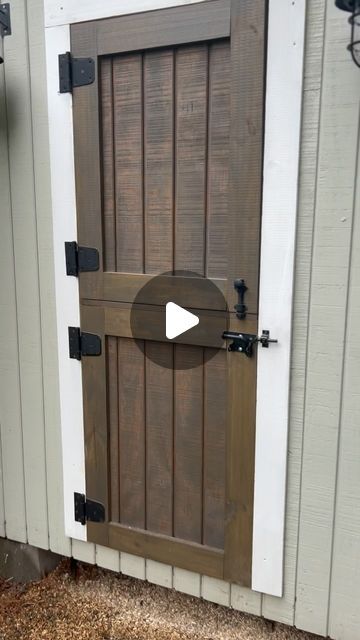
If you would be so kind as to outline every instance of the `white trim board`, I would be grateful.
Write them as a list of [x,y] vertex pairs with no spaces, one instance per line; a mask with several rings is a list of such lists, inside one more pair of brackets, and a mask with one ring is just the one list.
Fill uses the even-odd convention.
[[85,493],[85,470],[81,363],[69,358],[68,333],[68,326],[80,326],[78,279],[66,275],[64,242],[77,239],[74,158],[73,141],[72,94],[59,94],[58,54],[70,50],[70,30],[68,25],[45,30],[46,53],[51,177],[54,248],[56,305],[61,419],[65,521],[65,532],[67,536],[86,541],[86,527],[74,521],[74,492]]
[[252,589],[281,597],[283,590],[283,572],[285,505],[289,403],[291,335],[293,287],[301,114],[306,0],[270,0],[268,24],[268,54],[266,98],[261,257],[260,267],[259,330],[268,329],[279,344],[258,350],[255,475],[252,577]]
[[[264,169],[259,315],[259,328],[271,330],[271,336],[279,340],[278,344],[258,351],[256,447],[252,589],[272,595],[282,596],[288,416],[292,303],[301,111],[302,75],[305,16],[305,0],[269,0],[269,16]],[[195,0],[124,0],[120,2],[87,0],[71,1],[45,0],[48,97],[52,186],[56,293],[58,333],[61,420],[62,432],[66,536],[86,541],[86,528],[73,521],[73,491],[85,492],[84,443],[80,363],[68,358],[67,326],[79,325],[79,304],[77,279],[65,276],[64,241],[76,239],[76,211],[72,127],[72,102],[70,94],[58,94],[58,54],[70,50],[70,22],[78,22],[116,15],[191,3]]]

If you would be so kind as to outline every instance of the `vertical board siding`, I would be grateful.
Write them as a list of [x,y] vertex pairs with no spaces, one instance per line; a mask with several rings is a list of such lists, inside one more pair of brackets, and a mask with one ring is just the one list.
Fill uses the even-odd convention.
[[359,161],[360,141],[359,135],[357,166],[357,191],[354,203],[354,211],[357,215],[354,221],[348,299],[348,321],[346,333],[347,344],[345,350],[342,405],[341,409],[340,438],[336,500],[334,537],[330,600],[329,623],[329,637],[357,640],[359,635],[360,549],[360,466],[359,462],[360,444],[360,345],[358,337],[360,321],[360,169]]
[[[45,449],[43,379],[38,249],[33,151],[33,134],[27,15],[26,2],[19,0],[11,4],[12,18],[16,27],[7,42],[6,93],[8,124],[8,138],[14,253],[15,284],[16,297],[21,403],[22,436],[24,456],[24,478],[28,543],[47,549],[48,541],[47,486]],[[14,468],[14,473],[18,473],[18,469]]]
[[[345,49],[350,34],[345,15],[329,3],[321,2],[308,4],[294,312],[290,416],[284,598],[270,598],[240,587],[187,572],[80,541],[72,541],[72,554],[79,559],[144,579],[260,615],[343,640],[357,640],[359,633],[359,529],[360,524],[359,431],[360,408],[357,334],[359,322],[359,193],[354,205],[355,183],[360,184],[359,174],[355,175],[358,139],[359,76]],[[1,266],[0,407],[2,494],[0,481],[0,534],[16,540],[25,541],[68,555],[71,541],[65,537],[62,513],[62,472],[58,385],[56,357],[52,234],[42,1],[12,0],[13,37],[5,39],[6,64],[0,67],[0,179],[2,198]],[[147,122],[156,130],[156,118],[168,118],[176,96],[179,135],[192,127],[186,108],[186,76],[182,71],[183,60],[163,52],[147,53],[138,69],[147,96],[143,115],[127,109],[128,124],[120,135],[132,137],[131,118],[144,119],[144,166],[136,161],[130,166],[134,174],[145,172],[145,190],[136,196],[141,204],[140,241],[145,223],[155,236],[145,257],[141,243],[127,258],[138,261],[139,269],[156,272],[172,266],[173,254],[160,255],[156,229],[158,196],[162,210],[170,210],[170,195],[175,187],[170,173],[165,186],[156,184],[156,168],[166,154],[170,159],[174,149],[185,157],[177,179],[192,181],[185,162],[186,147],[168,137],[160,141],[147,134]],[[216,210],[215,230],[223,214],[222,188],[227,179],[226,159],[217,156],[217,141],[228,133],[219,126],[226,103],[227,81],[218,71],[227,46],[218,42],[209,52],[187,49],[182,55],[191,57],[198,76],[197,135],[205,140],[213,169],[205,178],[204,158],[199,155],[194,189],[199,188],[199,234],[191,240],[206,249],[176,258],[182,268],[207,269],[209,275],[222,276],[220,234],[203,238],[203,198],[205,189],[210,218]],[[106,171],[114,156],[121,165],[125,147],[114,149],[113,130],[120,126],[110,108],[103,110],[105,136],[102,149],[106,178],[106,270],[116,269],[116,228],[133,203],[118,193],[114,177]],[[149,448],[146,472],[145,516],[154,523],[157,501],[164,500],[157,486],[156,452],[159,445],[159,433],[152,417],[156,409],[157,374],[148,363],[144,375],[153,380],[151,400],[143,398]],[[195,434],[208,445],[201,465],[205,488],[203,520],[193,522],[197,535],[216,535],[206,526],[206,514],[218,508],[217,479],[207,474],[207,456],[214,456],[211,441],[213,424],[208,432]],[[114,61],[102,60],[102,101],[110,104],[122,81]],[[176,66],[176,95],[170,89],[158,99],[157,78],[170,75]],[[185,381],[176,380],[174,403],[191,403],[191,395],[184,391]],[[221,367],[215,359],[208,364],[204,379],[194,381],[193,389],[212,384],[211,367]],[[208,132],[200,124],[207,103],[210,115]],[[181,201],[174,215],[181,231]],[[161,224],[164,237],[174,233],[170,225]],[[164,456],[163,463],[169,476],[172,461]],[[203,411],[212,410],[211,396]],[[173,435],[181,439],[181,424]],[[119,363],[116,352],[108,362]],[[115,208],[111,204],[115,190],[117,194]],[[171,492],[170,480],[162,492]],[[120,505],[120,499],[114,495],[112,503]],[[139,92],[139,83],[130,89]],[[186,508],[186,495],[180,508]]]
[[48,148],[49,142],[47,114],[46,86],[43,80],[46,70],[44,39],[43,0],[32,0],[27,9],[32,124],[33,136],[33,152],[38,259],[41,327],[44,410],[46,458],[47,505],[50,549],[59,554],[70,555],[71,542],[64,534],[64,512],[57,506],[63,502],[62,460],[58,453],[61,449],[60,408],[57,374],[58,370],[56,332],[54,328],[56,321],[56,315],[54,289],[54,263],[52,231],[51,191],[50,170],[48,158],[43,149]]
[[1,460],[2,483],[4,494],[0,496],[1,508],[1,517],[0,526],[2,535],[5,535],[5,520],[7,536],[14,540],[26,542],[25,490],[23,468],[23,455],[21,421],[21,404],[19,374],[17,319],[13,240],[8,147],[7,105],[5,99],[5,86],[4,65],[0,65],[0,187],[2,196],[1,205],[0,264],[0,313],[1,321],[0,344],[0,417],[2,459]]
[[295,622],[298,627],[324,635],[328,632],[328,609],[331,574],[337,469],[339,453],[339,426],[343,387],[344,344],[347,318],[347,303],[350,255],[353,227],[360,89],[358,70],[347,56],[346,47],[349,36],[348,23],[332,3],[326,3],[326,34],[322,93],[316,205],[311,278],[308,353],[307,367],[299,538],[296,611]]

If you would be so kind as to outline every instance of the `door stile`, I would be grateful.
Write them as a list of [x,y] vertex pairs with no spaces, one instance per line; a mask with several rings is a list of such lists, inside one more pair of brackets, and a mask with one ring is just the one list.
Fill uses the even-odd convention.
[[[246,304],[258,309],[259,250],[260,240],[264,103],[265,40],[266,0],[231,0],[231,89],[230,195],[229,226],[230,230],[229,259],[228,300],[234,299],[229,311],[237,302],[233,285],[235,278],[245,278],[247,287]],[[227,459],[224,579],[251,587],[252,540],[255,456],[256,380],[256,357],[250,359],[239,353],[228,351],[228,390]],[[252,320],[253,328],[251,333],[258,334],[257,316],[248,314],[247,321]],[[236,331],[244,331],[244,320],[238,320]]]
[[[73,108],[75,164],[78,240],[79,244],[97,249],[99,253],[99,260],[100,270],[94,275],[103,274],[102,211],[102,192],[100,146],[99,93],[99,71],[97,41],[97,27],[95,22],[71,25],[71,52],[74,57],[92,57],[95,61],[95,82],[85,87],[75,88],[73,92]],[[102,291],[102,278],[97,277],[93,278],[91,273],[82,273],[79,282],[80,298],[103,298]]]
[[101,503],[105,509],[105,523],[94,523],[88,522],[87,527],[88,540],[107,546],[109,542],[108,526],[107,522],[110,516],[109,503],[108,461],[109,454],[108,429],[107,374],[104,311],[102,307],[88,307],[81,305],[80,310],[82,331],[97,334],[101,341],[101,355],[94,357],[82,357],[84,425],[86,494],[91,499]]

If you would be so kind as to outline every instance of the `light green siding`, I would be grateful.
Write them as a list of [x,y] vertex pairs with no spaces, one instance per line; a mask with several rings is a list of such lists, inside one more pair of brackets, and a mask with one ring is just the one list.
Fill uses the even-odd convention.
[[308,1],[307,18],[294,307],[287,494],[284,598],[273,598],[184,571],[78,541],[71,542],[64,537],[62,510],[62,470],[56,347],[55,305],[43,17],[41,0],[11,0],[13,35],[5,39],[5,64],[0,67],[0,423],[1,429],[0,534],[77,558],[184,591],[341,640],[357,640],[360,636],[360,407],[360,183],[358,159],[359,141],[360,70],[351,62],[346,47],[350,35],[346,15],[335,8],[333,0]]

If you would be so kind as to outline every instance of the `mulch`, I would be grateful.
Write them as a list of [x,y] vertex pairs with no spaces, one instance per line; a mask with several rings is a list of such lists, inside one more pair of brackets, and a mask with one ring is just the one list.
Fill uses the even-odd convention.
[[63,560],[57,569],[41,581],[23,585],[4,580],[0,581],[0,640],[41,640],[49,638],[55,640],[224,640],[313,640],[315,636],[210,603],[170,590],[87,565]]

